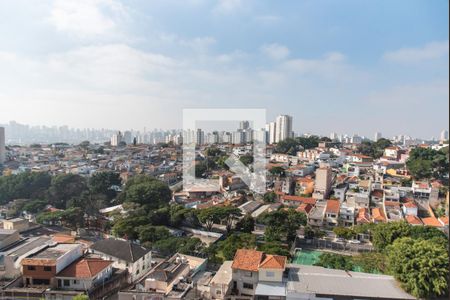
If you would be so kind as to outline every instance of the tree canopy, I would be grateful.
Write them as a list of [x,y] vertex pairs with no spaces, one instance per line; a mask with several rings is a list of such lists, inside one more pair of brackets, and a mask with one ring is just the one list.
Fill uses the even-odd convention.
[[448,292],[448,282],[449,270],[448,265],[449,259],[447,249],[443,246],[439,244],[429,242],[423,239],[402,238],[395,241],[392,245],[388,247],[388,266],[390,271],[396,279],[400,281],[405,290],[417,297],[425,298],[429,298],[437,296],[441,296]]
[[449,148],[447,147],[441,149],[437,151],[433,149],[427,148],[422,148],[420,147],[413,149],[410,153],[408,161],[406,163],[408,169],[415,179],[424,179],[432,178],[443,179],[448,176],[449,156]]

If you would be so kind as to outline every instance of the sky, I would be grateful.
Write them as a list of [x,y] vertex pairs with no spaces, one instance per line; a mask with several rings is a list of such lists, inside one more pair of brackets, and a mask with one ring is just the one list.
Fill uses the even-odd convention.
[[183,108],[263,108],[267,110],[267,119],[272,120],[279,114],[292,114],[295,132],[327,135],[331,132],[366,135],[372,137],[377,130],[387,136],[402,134],[426,138],[438,135],[449,123],[449,5],[447,0],[364,0],[292,0],[278,1],[256,0],[113,0],[41,1],[0,0],[0,124],[11,120],[32,125],[66,125],[79,128],[114,128],[118,129],[181,128]]

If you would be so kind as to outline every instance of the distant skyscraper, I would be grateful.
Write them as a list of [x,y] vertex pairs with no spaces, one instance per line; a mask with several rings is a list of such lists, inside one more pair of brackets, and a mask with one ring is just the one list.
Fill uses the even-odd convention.
[[337,141],[338,140],[338,136],[337,133],[333,132],[330,134],[330,139],[333,141]]
[[123,136],[121,132],[120,131],[116,134],[113,134],[111,138],[111,146],[118,146],[123,140]]
[[240,124],[239,129],[244,130],[246,130],[250,128],[250,124],[249,121],[241,121]]
[[286,139],[292,137],[292,116],[286,115],[281,115],[276,118],[275,142],[277,143]]
[[205,136],[204,131],[200,130],[202,129],[197,129],[196,134],[196,145],[201,146],[199,145],[204,145],[205,143]]
[[374,137],[374,141],[377,141],[382,138],[382,134],[380,132],[376,132]]
[[440,135],[440,140],[441,142],[449,140],[448,139],[448,132],[447,130],[443,130]]
[[276,141],[276,122],[272,122],[268,124],[269,129],[268,132],[269,132],[268,137],[268,143],[270,144],[274,144]]
[[5,162],[6,158],[5,140],[5,129],[2,127],[0,127],[0,164],[2,164]]
[[125,131],[123,137],[124,140],[126,144],[131,144],[133,140],[132,135],[133,134],[129,131]]

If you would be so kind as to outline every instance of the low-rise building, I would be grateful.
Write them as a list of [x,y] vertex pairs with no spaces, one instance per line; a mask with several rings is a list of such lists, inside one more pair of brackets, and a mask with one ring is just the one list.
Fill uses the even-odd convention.
[[130,277],[130,281],[133,282],[145,275],[151,268],[151,250],[129,241],[114,239],[106,239],[97,242],[91,246],[90,251],[95,254],[106,260],[113,260],[113,267],[124,270],[127,269]]
[[29,222],[27,219],[19,218],[14,218],[12,219],[2,220],[4,230],[5,229],[14,230],[21,232],[25,231],[29,229]]
[[57,285],[57,289],[70,290],[87,291],[99,284],[103,283],[111,277],[112,273],[112,261],[105,260],[97,258],[80,258],[72,263],[56,275]]
[[81,244],[56,244],[44,248],[35,253],[30,255],[22,260],[23,284],[27,287],[57,287],[56,275],[74,261],[82,256],[83,252]]

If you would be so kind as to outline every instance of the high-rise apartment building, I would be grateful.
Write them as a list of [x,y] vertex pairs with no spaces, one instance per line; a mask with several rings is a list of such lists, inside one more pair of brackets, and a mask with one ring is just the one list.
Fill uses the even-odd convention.
[[121,132],[120,131],[116,134],[113,134],[111,138],[111,146],[118,146],[123,140],[123,136]]
[[203,130],[201,129],[197,129],[196,134],[196,144],[197,146],[204,145],[205,143],[205,134]]
[[5,131],[4,127],[0,127],[0,164],[2,164],[5,162],[6,158],[5,140]]
[[448,140],[448,132],[447,130],[443,130],[440,135],[440,141],[443,142]]
[[374,140],[375,142],[382,138],[382,134],[380,132],[376,132],[374,136]]
[[269,144],[273,144],[276,143],[276,122],[272,122],[268,124],[269,129],[268,132],[268,142]]
[[250,128],[250,124],[249,121],[241,121],[240,124],[239,129],[244,130],[246,130]]
[[275,137],[275,143],[277,143],[286,139],[292,137],[292,116],[286,115],[281,115],[276,118],[276,125],[275,132],[276,130]]

